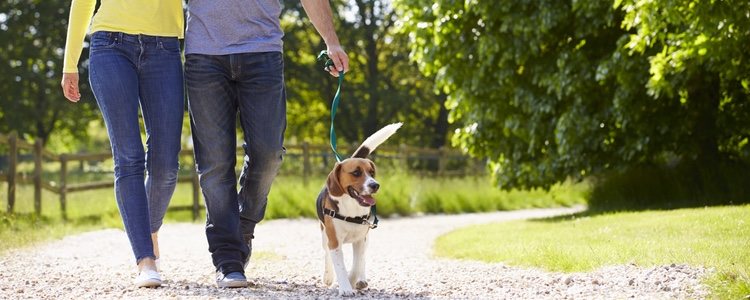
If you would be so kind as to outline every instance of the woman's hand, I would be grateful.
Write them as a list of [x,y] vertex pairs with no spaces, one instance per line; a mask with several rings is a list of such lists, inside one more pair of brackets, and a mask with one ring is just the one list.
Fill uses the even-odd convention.
[[63,73],[61,84],[64,94],[67,99],[72,102],[78,102],[81,96],[79,89],[79,73]]

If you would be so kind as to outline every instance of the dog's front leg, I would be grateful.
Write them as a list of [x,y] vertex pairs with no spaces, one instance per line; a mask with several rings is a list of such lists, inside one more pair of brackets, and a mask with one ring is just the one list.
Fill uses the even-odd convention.
[[344,263],[342,247],[338,247],[329,251],[333,264],[339,286],[339,296],[353,296],[354,294],[352,287],[348,279],[346,267]]
[[332,260],[331,257],[330,253],[331,252],[326,249],[325,253],[324,268],[323,281],[326,286],[331,286],[333,282],[334,277],[334,273]]
[[367,288],[368,284],[366,279],[365,268],[365,255],[367,244],[366,238],[360,241],[352,243],[353,255],[353,265],[351,273],[349,277],[350,283],[357,289],[362,289]]

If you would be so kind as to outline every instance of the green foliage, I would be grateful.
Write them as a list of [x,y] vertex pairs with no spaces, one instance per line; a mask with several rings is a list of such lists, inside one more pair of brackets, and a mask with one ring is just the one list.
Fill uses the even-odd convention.
[[[418,178],[401,174],[385,174],[380,178],[383,188],[377,196],[379,217],[386,223],[388,217],[407,216],[425,213],[461,213],[537,207],[564,206],[583,203],[583,196],[588,188],[584,185],[565,185],[554,188],[551,192],[502,192],[488,184],[488,178],[444,179]],[[42,194],[42,214],[40,218],[33,216],[33,187],[29,185],[17,185],[15,214],[4,213],[7,203],[7,185],[1,182],[0,187],[0,232],[0,253],[9,249],[18,248],[84,231],[105,228],[122,228],[122,222],[117,207],[113,191],[109,189],[104,189],[76,192],[67,194],[68,222],[62,222],[58,195],[44,190]],[[325,176],[311,178],[306,186],[300,177],[281,176],[276,178],[269,197],[266,220],[285,218],[316,218],[315,200],[325,181]],[[192,206],[192,186],[188,183],[179,183],[170,204],[170,208]],[[164,222],[192,222],[192,212],[188,210],[168,211]],[[108,173],[97,178],[89,176],[78,176],[78,180],[112,180]],[[204,222],[206,212],[202,210],[197,222]]]
[[435,76],[438,88],[447,93],[451,120],[464,122],[453,138],[453,143],[477,157],[489,157],[495,178],[502,188],[547,187],[567,179],[578,179],[645,163],[662,164],[665,157],[689,161],[695,160],[716,161],[721,158],[750,159],[748,116],[750,112],[750,74],[746,63],[750,55],[746,46],[750,38],[750,23],[746,14],[749,4],[745,1],[619,1],[615,3],[604,1],[453,1],[397,0],[394,4],[401,17],[401,32],[409,34],[411,42],[411,58],[427,76]]
[[657,105],[670,102],[677,118],[669,125],[666,137],[676,145],[666,150],[682,153],[689,158],[713,158],[718,152],[727,157],[749,159],[750,149],[747,144],[750,131],[747,120],[750,115],[750,52],[746,50],[750,37],[750,4],[746,1],[711,1],[677,0],[664,1],[618,0],[614,5],[625,13],[622,26],[630,31],[623,52],[647,56],[649,61],[649,77],[646,85],[648,94],[655,98]]
[[[384,217],[393,216],[407,216],[425,213],[452,213],[481,212],[541,207],[571,206],[584,203],[588,188],[585,184],[570,185],[572,184],[557,185],[550,190],[518,191],[505,192],[492,187],[487,178],[482,177],[470,178],[421,178],[398,173],[387,174],[382,172],[379,180],[383,188],[376,197],[378,202],[378,214]],[[316,218],[315,200],[325,181],[325,176],[313,176],[306,186],[301,178],[294,176],[280,176],[275,179],[269,197],[266,219],[291,218],[303,217]],[[67,197],[68,217],[72,219],[90,219],[111,227],[121,227],[114,194],[110,188],[69,193]],[[20,184],[17,188],[15,211],[22,214],[29,214],[33,212],[33,186]],[[59,195],[44,190],[42,194],[42,216],[51,220],[60,220]],[[192,185],[188,183],[179,183],[169,207],[192,206]],[[174,221],[189,221],[192,216],[189,211],[168,212],[166,219]],[[0,207],[5,208],[7,204],[7,187],[3,182],[0,186]],[[87,181],[112,180],[108,174],[103,178],[93,179],[89,176],[78,176],[80,180]]]
[[728,162],[720,162],[708,165],[691,162],[672,166],[646,166],[634,167],[622,172],[614,172],[607,174],[593,186],[588,204],[591,211],[609,211],[659,209],[671,209],[683,207],[696,207],[727,204],[737,204],[750,203],[750,166],[744,163]]
[[[397,19],[394,12],[389,6],[389,1],[332,1],[339,39],[350,58],[350,72],[346,74],[342,90],[342,96],[336,119],[336,129],[340,145],[358,143],[385,124],[401,121],[406,124],[391,142],[438,147],[445,145],[450,129],[447,120],[447,111],[443,105],[444,96],[434,93],[432,80],[424,77],[408,59],[407,37],[396,33],[392,28]],[[287,132],[288,141],[319,143],[328,142],[328,132],[330,124],[330,106],[337,87],[337,80],[322,70],[322,65],[316,61],[317,54],[327,47],[307,18],[300,1],[283,1],[282,26],[285,33],[284,42],[285,67],[288,99],[288,118],[290,122]]]
[[8,214],[3,211],[0,215],[0,242],[0,253],[10,250],[35,244],[42,241],[60,238],[69,235],[91,230],[104,228],[105,225],[94,222],[89,219],[79,219],[74,222],[66,223],[61,223],[56,220],[46,217],[37,217],[32,215],[20,214]]
[[[451,214],[475,212],[483,212],[541,207],[570,206],[584,203],[588,188],[585,184],[571,185],[572,184],[557,185],[549,191],[538,190],[532,191],[501,191],[488,184],[487,178],[445,178],[439,179],[414,177],[398,172],[386,174],[381,173],[379,180],[383,187],[376,197],[378,204],[378,214],[385,217],[392,216],[407,216],[426,213],[446,213]],[[279,218],[316,217],[315,209],[313,204],[325,181],[324,177],[309,179],[311,183],[306,186],[296,177],[277,177],[270,194],[266,218],[271,219]]]
[[[434,147],[444,146],[452,128],[447,123],[447,111],[443,104],[445,97],[434,92],[432,81],[421,75],[414,64],[407,59],[407,37],[394,32],[393,27],[397,17],[386,1],[333,1],[338,34],[351,59],[351,70],[344,85],[342,102],[337,119],[340,144],[357,143],[384,124],[402,120],[407,124],[393,140]],[[99,122],[98,111],[88,86],[87,61],[88,50],[84,48],[81,59],[81,93],[84,100],[74,105],[63,98],[60,88],[61,72],[70,3],[57,1],[23,1],[13,0],[0,3],[0,58],[4,63],[0,73],[0,87],[7,95],[0,100],[0,133],[15,130],[28,139],[41,138],[51,142],[50,146],[76,150],[101,145],[88,140],[91,121]],[[315,60],[315,55],[326,46],[307,19],[299,1],[283,1],[282,26],[285,32],[285,66],[288,96],[288,117],[290,125],[287,131],[287,139],[292,142],[321,143],[327,141],[330,118],[330,102],[336,90],[336,79],[328,75]],[[93,138],[102,138],[96,131]],[[105,132],[99,124],[98,132]]]
[[536,220],[517,221],[473,226],[455,231],[441,237],[436,241],[435,250],[437,256],[505,263],[519,266],[543,268],[551,271],[574,272],[590,271],[605,266],[633,263],[642,266],[668,265],[674,263],[700,267],[715,268],[716,272],[708,281],[714,297],[725,299],[741,299],[750,293],[750,252],[738,250],[745,249],[750,241],[750,205],[666,211],[610,214],[590,216],[582,215]]
[[[86,128],[90,120],[97,118],[96,106],[88,90],[86,73],[81,73],[82,102],[75,104],[68,102],[63,96],[60,85],[65,41],[70,2],[37,0],[31,1],[12,0],[0,2],[0,62],[0,88],[4,95],[0,99],[0,133],[15,130],[23,137],[41,138],[46,142],[53,133],[63,136],[70,136],[74,140],[85,139],[87,131],[80,128]],[[87,59],[84,54],[82,60]]]

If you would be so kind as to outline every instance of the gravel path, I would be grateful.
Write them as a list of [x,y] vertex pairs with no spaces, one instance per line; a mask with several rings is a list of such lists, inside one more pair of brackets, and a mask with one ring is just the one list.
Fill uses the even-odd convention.
[[[262,298],[325,299],[338,297],[336,287],[326,288],[322,283],[323,255],[319,227],[314,219],[264,221],[258,226],[254,246],[255,256],[247,274],[252,287],[244,289],[216,289],[202,224],[165,224],[160,234],[162,250],[162,274],[166,285],[157,289],[136,289],[131,283],[135,270],[126,236],[123,231],[112,229],[79,234],[40,246],[8,253],[0,258],[0,299],[38,298],[71,299],[94,298]],[[355,298],[390,299],[398,298],[421,299],[449,298],[490,299],[514,298],[519,299],[617,299],[630,298],[665,299],[706,298],[707,290],[700,282],[711,270],[679,265],[644,268],[631,265],[606,267],[590,273],[565,274],[476,262],[436,259],[431,256],[432,242],[441,234],[466,225],[572,213],[582,208],[542,209],[476,214],[428,216],[411,218],[382,219],[378,229],[371,231],[367,259],[369,289],[358,292]],[[349,250],[345,255],[348,265],[352,254]]]

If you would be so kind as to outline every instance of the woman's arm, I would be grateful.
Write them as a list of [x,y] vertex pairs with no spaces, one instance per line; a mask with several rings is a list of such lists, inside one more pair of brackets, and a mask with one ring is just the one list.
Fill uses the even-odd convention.
[[66,98],[76,103],[80,98],[80,94],[78,84],[78,64],[83,46],[84,37],[90,24],[97,0],[72,0],[67,32],[63,68],[63,76],[61,84]]

